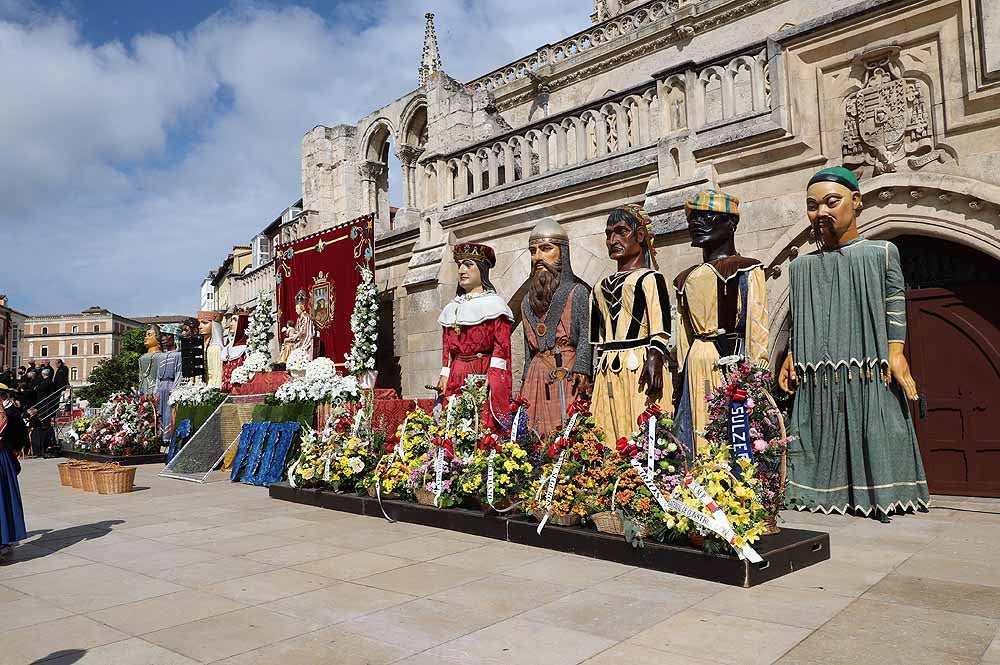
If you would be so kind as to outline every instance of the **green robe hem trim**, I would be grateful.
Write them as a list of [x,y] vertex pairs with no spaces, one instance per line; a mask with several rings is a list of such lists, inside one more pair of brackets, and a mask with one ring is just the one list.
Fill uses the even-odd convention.
[[853,505],[849,504],[829,506],[817,505],[810,506],[794,505],[788,507],[801,512],[821,513],[827,515],[834,513],[842,515],[846,514],[849,509],[860,513],[867,517],[873,512],[877,510],[887,514],[897,509],[901,511],[911,510],[917,510],[919,505],[926,509],[930,508],[931,500],[915,499],[905,501],[900,500],[883,506],[877,504],[871,507],[864,507],[859,504]]

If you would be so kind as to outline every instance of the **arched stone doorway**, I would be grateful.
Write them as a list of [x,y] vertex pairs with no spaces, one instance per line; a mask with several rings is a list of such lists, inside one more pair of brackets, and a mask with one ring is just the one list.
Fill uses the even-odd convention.
[[[880,215],[861,227],[865,236],[891,240],[899,247],[907,292],[908,340],[906,350],[915,380],[927,403],[927,417],[920,419],[914,407],[913,415],[931,493],[1000,497],[1000,434],[991,424],[1000,414],[1000,307],[997,295],[1000,291],[1000,260],[988,253],[991,248],[952,226],[947,230],[929,228],[923,222]],[[771,347],[772,366],[779,365],[787,350],[790,319],[787,288],[777,295],[771,326],[778,326]],[[813,250],[804,243],[804,233],[787,249],[792,255]]]
[[927,416],[915,422],[930,489],[933,493],[981,496],[1000,496],[1000,433],[993,424],[1000,412],[1000,309],[996,301],[1000,285],[1000,262],[965,245],[926,236],[900,235],[891,239],[899,248],[907,288],[908,356],[915,379],[927,402]]

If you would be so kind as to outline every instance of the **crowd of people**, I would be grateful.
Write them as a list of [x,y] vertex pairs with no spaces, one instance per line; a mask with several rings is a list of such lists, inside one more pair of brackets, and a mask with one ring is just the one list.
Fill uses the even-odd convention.
[[8,437],[6,448],[16,457],[38,457],[57,452],[58,445],[52,423],[52,418],[69,405],[69,369],[61,359],[56,359],[54,368],[48,359],[36,364],[35,360],[14,370],[7,368],[0,371],[0,383],[9,396],[11,408],[7,416],[24,424],[23,437],[18,426],[18,437]]

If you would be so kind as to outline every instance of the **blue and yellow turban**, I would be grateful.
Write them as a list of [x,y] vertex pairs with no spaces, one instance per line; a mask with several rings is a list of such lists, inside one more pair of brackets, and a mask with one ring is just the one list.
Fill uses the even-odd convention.
[[736,197],[724,193],[716,190],[702,190],[688,200],[685,204],[685,213],[689,218],[693,211],[701,211],[714,212],[734,215],[738,217],[740,200]]

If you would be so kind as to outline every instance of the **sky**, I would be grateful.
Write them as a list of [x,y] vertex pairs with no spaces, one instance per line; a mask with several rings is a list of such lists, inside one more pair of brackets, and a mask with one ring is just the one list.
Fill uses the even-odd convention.
[[416,89],[426,11],[433,11],[445,72],[465,82],[588,26],[591,0],[300,0],[293,2],[190,0],[0,0],[0,258],[0,293],[8,294],[11,307],[28,314],[77,312],[95,304],[127,316],[195,313],[202,279],[223,260],[234,244],[245,244],[301,195],[300,147],[301,137],[315,125],[353,124],[369,112]]

